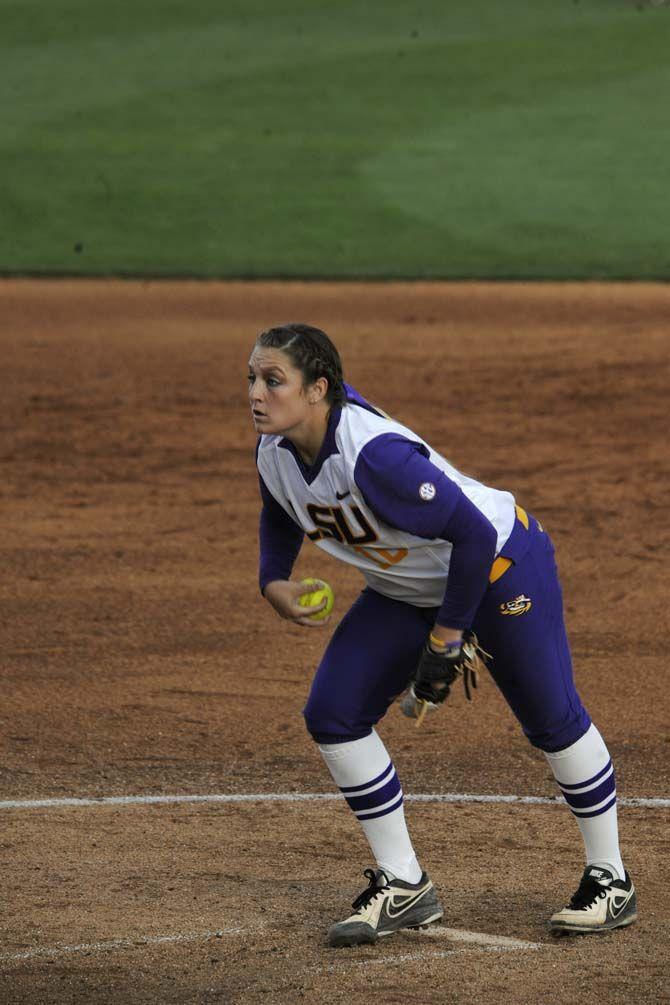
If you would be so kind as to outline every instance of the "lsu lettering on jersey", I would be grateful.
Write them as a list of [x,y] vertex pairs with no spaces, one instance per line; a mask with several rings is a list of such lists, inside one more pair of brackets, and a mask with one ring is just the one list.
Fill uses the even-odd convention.
[[360,569],[370,587],[383,595],[421,607],[439,606],[446,594],[453,544],[439,535],[463,494],[495,530],[497,554],[510,536],[515,520],[515,499],[510,493],[493,489],[461,473],[411,430],[372,406],[347,384],[347,403],[341,408],[332,409],[323,446],[314,466],[307,468],[291,442],[278,435],[261,435],[257,451],[257,464],[262,483],[271,497],[320,549]]

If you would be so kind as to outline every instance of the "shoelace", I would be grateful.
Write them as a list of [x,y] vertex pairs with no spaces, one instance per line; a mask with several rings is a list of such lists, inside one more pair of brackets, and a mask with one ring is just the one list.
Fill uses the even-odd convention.
[[357,911],[366,906],[381,892],[385,889],[389,887],[390,883],[382,883],[382,886],[378,885],[377,877],[373,869],[366,869],[363,874],[369,880],[369,886],[352,902],[352,907]]
[[592,878],[589,877],[582,880],[578,889],[573,895],[570,902],[570,907],[578,910],[587,908],[598,900],[606,897],[608,888],[604,886]]

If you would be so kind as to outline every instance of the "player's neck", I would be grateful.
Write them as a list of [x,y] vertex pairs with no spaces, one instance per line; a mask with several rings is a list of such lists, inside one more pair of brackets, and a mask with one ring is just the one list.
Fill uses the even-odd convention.
[[329,406],[319,406],[298,426],[287,434],[287,438],[291,441],[304,463],[309,467],[313,466],[319,456],[327,431],[330,412]]

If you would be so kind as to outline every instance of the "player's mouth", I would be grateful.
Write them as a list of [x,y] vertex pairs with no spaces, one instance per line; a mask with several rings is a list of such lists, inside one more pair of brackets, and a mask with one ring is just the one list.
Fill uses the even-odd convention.
[[263,413],[255,409],[252,409],[252,413],[254,420],[258,421],[259,420],[267,419],[267,416]]

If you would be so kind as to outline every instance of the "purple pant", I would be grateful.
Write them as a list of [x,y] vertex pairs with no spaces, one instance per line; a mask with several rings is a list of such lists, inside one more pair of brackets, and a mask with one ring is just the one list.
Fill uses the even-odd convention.
[[[518,520],[509,545],[501,551],[515,562],[496,582],[488,587],[472,626],[483,649],[492,655],[487,666],[532,745],[553,752],[573,744],[590,727],[590,719],[575,689],[569,648],[563,619],[562,598],[551,540],[532,517],[527,531]],[[304,713],[308,729],[318,743],[345,742],[368,735],[396,697],[406,689],[439,608],[420,608],[392,599],[366,588],[339,624],[316,671]]]

